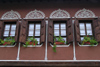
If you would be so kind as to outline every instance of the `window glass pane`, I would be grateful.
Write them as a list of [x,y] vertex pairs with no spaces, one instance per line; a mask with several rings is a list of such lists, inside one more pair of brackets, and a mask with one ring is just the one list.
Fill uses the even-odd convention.
[[9,35],[9,31],[4,31],[4,36],[8,36]]
[[87,35],[92,35],[92,30],[87,30]]
[[91,30],[92,28],[91,27],[91,23],[86,23],[86,29]]
[[33,36],[33,29],[31,32],[29,29],[29,33],[28,36]]
[[54,24],[54,29],[59,29],[59,24]]
[[80,35],[86,35],[85,32],[85,30],[80,30]]
[[29,30],[34,30],[34,24],[29,24]]
[[35,36],[40,36],[40,30],[35,30]]
[[64,23],[61,24],[61,29],[66,29],[66,24]]
[[10,25],[8,24],[5,25],[5,30],[9,30],[10,29]]
[[61,36],[66,36],[66,30],[61,30]]
[[64,37],[63,38],[65,41],[65,45],[66,43],[66,38]]
[[40,38],[34,38],[37,39],[39,45],[40,43]]
[[55,36],[59,36],[59,30],[54,30],[54,34]]
[[85,26],[84,23],[80,23],[79,26],[80,26],[80,30],[85,30]]
[[11,26],[11,30],[16,30],[16,24],[12,24]]
[[81,41],[85,40],[84,39],[84,37],[81,37]]
[[11,31],[10,34],[10,36],[15,36],[15,31]]
[[36,24],[36,30],[39,29],[40,29],[40,24]]

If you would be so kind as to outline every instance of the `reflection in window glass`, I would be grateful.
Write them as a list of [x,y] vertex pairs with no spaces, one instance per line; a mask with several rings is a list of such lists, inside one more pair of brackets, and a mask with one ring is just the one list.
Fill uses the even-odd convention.
[[92,27],[91,23],[79,23],[79,24],[80,29],[81,41],[85,38],[83,37],[89,35],[92,36],[93,35],[92,31]]
[[29,33],[28,36],[33,36],[33,30],[30,31],[29,29]]
[[15,36],[15,31],[11,31],[10,36]]
[[40,36],[40,30],[36,30],[35,32],[35,36]]
[[80,35],[86,35],[85,32],[85,30],[80,30]]
[[41,24],[39,23],[30,23],[29,26],[29,32],[28,36],[34,36],[35,39],[37,39],[39,45],[40,43],[40,34]]
[[16,25],[14,23],[11,27],[11,30],[16,30]]
[[87,35],[92,35],[92,30],[87,30]]
[[36,30],[38,30],[39,29],[40,31],[40,24],[36,24]]
[[29,24],[29,30],[34,30],[34,24]]
[[61,36],[66,36],[66,30],[61,30]]
[[85,30],[85,27],[84,23],[80,23],[80,30]]
[[9,36],[9,31],[4,31],[4,36]]
[[5,24],[4,35],[2,35],[6,37],[9,36],[15,36],[16,28],[16,24]]
[[54,30],[54,34],[55,36],[59,36],[59,30]]
[[61,29],[66,29],[66,24],[64,23],[61,24]]
[[54,29],[59,29],[59,24],[54,24]]
[[8,24],[6,25],[5,26],[5,30],[9,30],[10,29],[10,25]]

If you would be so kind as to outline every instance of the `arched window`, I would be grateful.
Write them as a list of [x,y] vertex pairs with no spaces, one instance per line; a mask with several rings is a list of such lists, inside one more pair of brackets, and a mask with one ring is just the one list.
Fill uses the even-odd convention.
[[[49,38],[48,36],[49,40],[48,41],[52,44],[56,43],[56,44],[59,48],[60,45],[61,47],[65,45],[69,46],[67,45],[72,42],[73,38],[72,31],[73,33],[72,28],[72,19],[68,19],[70,18],[70,16],[68,12],[64,10],[59,9],[54,11],[50,14],[49,24],[48,22],[49,26],[48,24],[49,27],[47,28],[49,28],[48,33]],[[57,39],[60,37],[61,35],[61,37],[64,42],[62,43],[63,45],[62,46],[59,44],[57,44]],[[69,34],[70,33],[72,34]]]

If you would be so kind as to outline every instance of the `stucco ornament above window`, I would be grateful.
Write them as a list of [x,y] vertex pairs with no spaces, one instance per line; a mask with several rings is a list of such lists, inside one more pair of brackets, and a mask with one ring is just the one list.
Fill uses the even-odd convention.
[[21,18],[20,14],[17,12],[12,10],[10,11],[9,11],[3,14],[4,15],[0,18],[3,19],[17,19]]
[[50,18],[70,18],[70,15],[67,11],[59,9],[54,11],[50,14]]
[[75,15],[76,18],[91,18],[95,17],[95,14],[90,10],[88,10],[84,8],[84,9],[77,11]]
[[45,15],[42,11],[36,10],[30,12],[26,15],[25,19],[41,19],[45,17]]

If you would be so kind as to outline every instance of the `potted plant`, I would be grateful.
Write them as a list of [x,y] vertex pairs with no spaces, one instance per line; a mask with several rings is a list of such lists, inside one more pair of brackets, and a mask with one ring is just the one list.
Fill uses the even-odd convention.
[[[54,43],[59,45],[63,45],[65,42],[65,40],[60,36],[58,37],[54,36]],[[66,43],[67,43],[67,42],[66,41]]]
[[13,45],[15,42],[15,41],[12,37],[8,37],[4,39],[5,40],[0,39],[0,45],[5,45],[5,46],[9,45]]
[[82,41],[81,45],[91,45],[92,46],[98,44],[98,43],[95,38],[94,40],[94,37],[90,37],[87,35],[88,36],[84,36],[84,40]]
[[25,45],[22,46],[27,47],[29,45],[30,45],[34,46],[38,44],[37,38],[36,40],[34,37],[35,36],[28,38],[25,44]]

